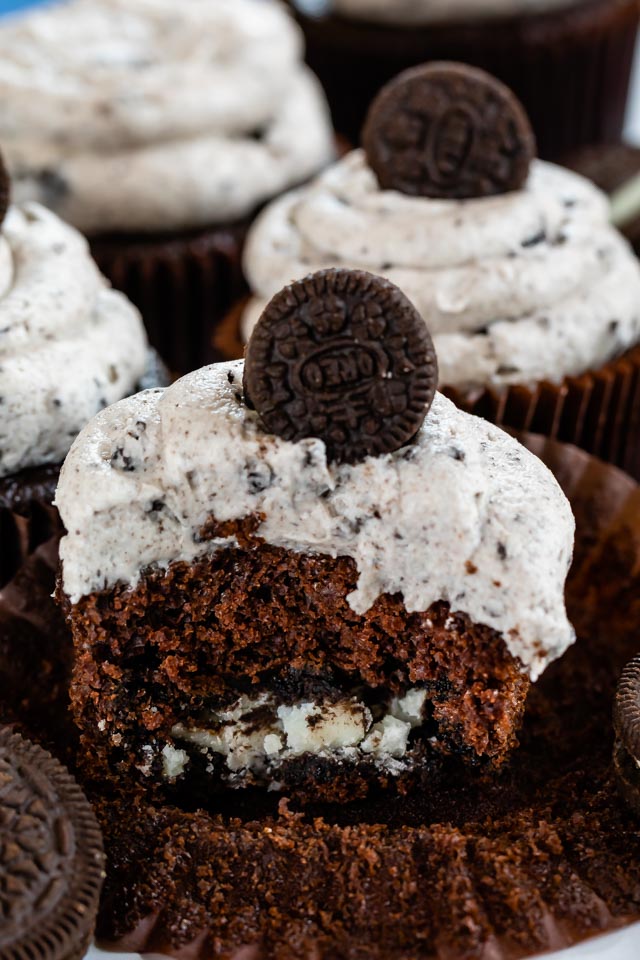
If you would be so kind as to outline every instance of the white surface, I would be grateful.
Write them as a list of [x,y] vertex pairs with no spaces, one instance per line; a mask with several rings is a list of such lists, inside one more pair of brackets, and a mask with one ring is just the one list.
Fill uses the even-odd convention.
[[[593,939],[576,947],[556,953],[544,955],[545,960],[637,960],[640,955],[640,923],[607,936]],[[117,954],[104,952],[94,947],[89,952],[87,960],[112,960],[116,957],[120,960],[140,960],[140,954],[124,953]],[[158,955],[148,954],[144,956],[148,960]]]

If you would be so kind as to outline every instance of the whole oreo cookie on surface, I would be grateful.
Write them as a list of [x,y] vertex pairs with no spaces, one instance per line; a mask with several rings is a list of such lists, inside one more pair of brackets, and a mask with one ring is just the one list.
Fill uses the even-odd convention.
[[291,442],[317,436],[325,442],[329,460],[352,463],[399,449],[416,435],[431,405],[437,385],[437,362],[432,340],[418,311],[398,288],[387,280],[359,270],[324,270],[291,285],[276,295],[266,307],[247,346],[244,373],[244,389],[247,403],[256,409],[267,429]]
[[462,199],[487,197],[521,189],[527,178],[530,164],[536,153],[535,137],[525,110],[512,92],[502,83],[484,71],[458,63],[435,62],[405,71],[383,88],[371,105],[363,131],[362,140],[369,164],[384,189],[394,189],[409,195],[443,199]]
[[614,707],[614,725],[617,737],[614,753],[614,766],[621,794],[632,809],[640,816],[640,655],[627,665],[623,672],[617,690]]
[[92,936],[104,873],[104,858],[100,831],[89,803],[68,771],[47,752],[6,728],[0,728],[0,957],[4,960],[77,960],[86,954]]

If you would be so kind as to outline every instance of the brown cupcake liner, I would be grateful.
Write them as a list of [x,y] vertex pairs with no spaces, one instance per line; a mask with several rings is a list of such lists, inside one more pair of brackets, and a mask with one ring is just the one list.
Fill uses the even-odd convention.
[[126,236],[96,237],[91,242],[92,253],[100,269],[116,288],[123,291],[140,310],[151,342],[174,374],[182,374],[219,359],[212,347],[211,333],[238,297],[246,292],[241,266],[243,244],[251,221],[247,219],[238,223],[180,235],[155,237]]
[[367,107],[381,86],[402,70],[429,60],[456,60],[473,64],[497,75],[518,94],[530,115],[538,139],[540,155],[554,160],[576,145],[617,140],[622,133],[639,11],[635,0],[587,0],[561,10],[499,20],[471,21],[404,28],[357,21],[321,13],[315,16],[304,13],[305,4],[297,0],[289,0],[307,37],[307,60],[325,86],[337,129],[357,143]]
[[0,556],[0,722],[16,722],[27,735],[47,746],[59,748],[59,753],[70,750],[73,742],[68,704],[68,690],[72,659],[71,635],[53,598],[58,561],[58,546],[63,530],[59,515],[52,503],[59,470],[58,466],[22,472],[9,480],[0,481],[0,538],[2,545]]
[[60,465],[34,470],[26,470],[12,478],[0,482],[0,540],[2,547],[0,554],[0,589],[14,578],[31,555],[43,544],[61,535],[62,527],[57,510],[53,505]]
[[567,377],[559,384],[542,382],[532,386],[515,386],[464,391],[444,386],[441,390],[462,409],[502,426],[517,430],[531,431],[581,448],[604,461],[611,462],[640,480],[640,345],[602,367],[579,376]]
[[[105,835],[110,865],[98,925],[102,946],[189,958],[234,957],[244,960],[315,960],[319,957],[365,956],[370,960],[400,960],[408,956],[486,960],[487,956],[519,958],[558,949],[640,920],[640,830],[618,795],[610,762],[613,739],[611,705],[619,671],[639,646],[637,627],[640,603],[640,487],[628,475],[576,448],[526,433],[518,438],[553,471],[572,504],[578,529],[574,564],[568,581],[567,600],[580,640],[533,686],[521,745],[509,769],[490,780],[447,772],[441,781],[431,778],[412,796],[320,810],[303,818],[283,802],[269,813],[238,795],[223,809],[186,812],[170,807],[137,806],[131,817],[131,798],[93,797]],[[628,608],[627,597],[635,596],[635,609]]]

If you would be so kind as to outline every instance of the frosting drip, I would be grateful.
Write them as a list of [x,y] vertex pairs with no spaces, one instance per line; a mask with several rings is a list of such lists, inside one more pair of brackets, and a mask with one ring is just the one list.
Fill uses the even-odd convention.
[[640,266],[624,239],[609,225],[607,200],[592,184],[568,170],[535,160],[525,189],[497,197],[458,201],[433,200],[381,190],[361,151],[354,151],[306,186],[275,201],[262,213],[250,235],[245,254],[245,270],[255,297],[243,317],[246,338],[268,300],[285,284],[327,266],[359,267],[389,278],[405,292],[422,314],[433,336],[439,360],[441,383],[460,387],[555,380],[601,365],[640,339]]
[[0,138],[14,182],[15,199],[38,199],[85,232],[182,229],[245,217],[264,201],[312,175],[332,157],[332,137],[328,115],[318,83],[302,64],[301,35],[279,4],[261,0],[117,0],[71,0],[9,20],[0,27],[0,91],[4,107],[0,119]]
[[91,258],[84,237],[35,202],[9,208],[0,239],[0,476],[6,476],[24,468],[61,462],[82,426],[101,408],[132,392],[145,371],[148,346],[139,314],[125,296],[110,289]]
[[120,582],[134,586],[145,569],[193,559],[236,543],[232,538],[202,542],[200,531],[212,516],[220,522],[257,515],[265,517],[256,534],[274,546],[308,553],[353,557],[360,575],[356,591],[348,598],[354,611],[364,614],[381,594],[401,593],[408,612],[423,611],[439,600],[502,633],[512,655],[519,658],[534,678],[572,643],[573,633],[566,616],[563,593],[573,545],[574,519],[563,493],[546,466],[498,428],[462,412],[439,394],[414,442],[400,451],[353,465],[329,465],[324,444],[319,438],[292,443],[266,433],[241,396],[243,362],[206,367],[183,378],[165,390],[147,391],[103,411],[83,430],[64,464],[56,498],[68,534],[62,539],[63,587],[72,602]]

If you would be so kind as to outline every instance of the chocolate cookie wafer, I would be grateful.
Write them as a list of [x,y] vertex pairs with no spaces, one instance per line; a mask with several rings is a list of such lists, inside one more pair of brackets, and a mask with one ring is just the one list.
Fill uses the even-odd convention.
[[441,62],[432,63],[406,71],[384,87],[371,106],[363,132],[363,143],[369,163],[383,188],[398,190],[409,195],[448,199],[460,199],[495,195],[519,189],[526,181],[531,163],[536,153],[536,144],[529,120],[520,102],[504,84],[485,72],[463,64]]
[[104,859],[100,832],[92,810],[76,782],[61,764],[45,751],[6,728],[0,729],[0,957],[5,960],[77,960],[84,956],[92,936],[104,872]]
[[244,396],[257,410],[268,429],[286,439],[295,441],[314,436],[323,438],[332,461],[353,462],[398,449],[415,436],[432,403],[437,383],[437,361],[431,337],[418,311],[398,288],[385,279],[360,270],[324,270],[287,287],[271,300],[256,327],[247,350],[244,372]]
[[627,665],[621,677],[617,690],[614,708],[614,723],[617,737],[614,752],[614,765],[620,790],[625,800],[636,813],[640,814],[640,655]]

